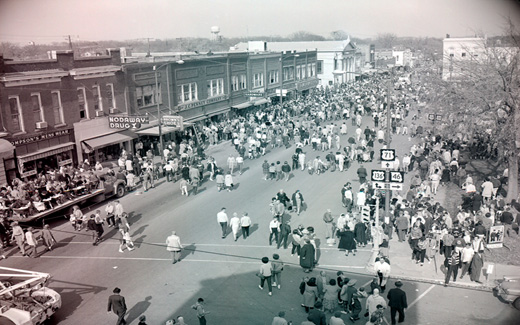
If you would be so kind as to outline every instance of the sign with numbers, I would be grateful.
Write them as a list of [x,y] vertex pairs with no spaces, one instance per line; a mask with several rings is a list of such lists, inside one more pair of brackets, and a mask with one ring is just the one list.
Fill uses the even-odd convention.
[[382,161],[395,161],[395,150],[393,149],[381,149],[380,152]]
[[404,183],[404,172],[394,171],[390,171],[390,182],[393,183]]
[[371,181],[382,182],[386,181],[385,180],[385,171],[383,170],[372,170],[371,173]]

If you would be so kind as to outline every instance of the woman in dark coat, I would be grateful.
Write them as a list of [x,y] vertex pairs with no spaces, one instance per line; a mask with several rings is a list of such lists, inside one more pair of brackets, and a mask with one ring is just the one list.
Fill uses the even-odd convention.
[[364,222],[360,221],[357,221],[359,222],[355,225],[354,232],[356,241],[363,247],[365,247],[367,243],[367,239],[366,232],[367,228]]
[[475,252],[475,253],[472,259],[470,267],[471,271],[470,277],[471,281],[474,281],[478,283],[481,283],[479,279],[482,269],[484,262],[480,252]]
[[306,241],[305,239],[305,244],[301,247],[300,254],[300,266],[305,270],[303,271],[307,273],[311,272],[314,266],[315,250],[309,239],[307,239]]
[[340,239],[338,248],[341,250],[346,250],[346,254],[344,255],[348,256],[350,252],[354,251],[353,252],[354,257],[355,256],[356,248],[356,243],[354,239],[354,234],[347,225],[344,230],[338,230],[337,235]]

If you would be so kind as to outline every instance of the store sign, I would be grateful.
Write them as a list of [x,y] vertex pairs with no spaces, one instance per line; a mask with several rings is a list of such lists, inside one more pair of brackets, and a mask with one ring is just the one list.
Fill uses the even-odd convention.
[[67,165],[72,164],[72,159],[65,159],[67,160],[63,160],[58,162],[58,166],[63,166]]
[[30,137],[19,139],[18,139],[11,141],[11,144],[15,146],[27,144],[36,142],[61,136],[70,134],[71,129],[66,129],[62,130],[51,132],[44,133],[35,135]]
[[227,99],[229,97],[226,95],[219,95],[221,96],[212,97],[207,99],[189,103],[180,105],[178,105],[178,109],[181,110],[191,109],[213,103],[222,101]]
[[181,116],[163,116],[161,119],[161,121],[162,125],[166,126],[183,128],[183,117]]
[[149,116],[109,116],[108,119],[109,124],[109,128],[114,129],[127,129],[131,128],[138,129],[140,128],[142,124],[149,124]]
[[265,93],[263,92],[247,92],[243,95],[245,95],[245,97],[264,97]]
[[304,81],[296,83],[296,89],[299,91],[301,91],[316,87],[319,83],[318,79],[314,79],[312,80]]
[[24,178],[31,176],[38,174],[37,173],[36,169],[34,169],[29,171],[28,171],[20,174],[21,177]]

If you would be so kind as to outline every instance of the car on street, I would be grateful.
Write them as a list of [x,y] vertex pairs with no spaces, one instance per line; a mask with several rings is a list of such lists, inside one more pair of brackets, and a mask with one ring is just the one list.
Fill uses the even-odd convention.
[[498,297],[499,297],[505,301],[512,304],[512,306],[518,310],[520,310],[520,276],[504,276],[503,279],[497,281],[495,289],[494,289]]

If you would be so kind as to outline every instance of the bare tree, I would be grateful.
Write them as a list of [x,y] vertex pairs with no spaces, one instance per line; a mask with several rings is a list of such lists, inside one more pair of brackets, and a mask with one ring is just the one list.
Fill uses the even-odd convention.
[[397,38],[396,34],[390,33],[385,33],[381,34],[378,34],[376,38],[376,46],[380,48],[391,48],[395,45]]

